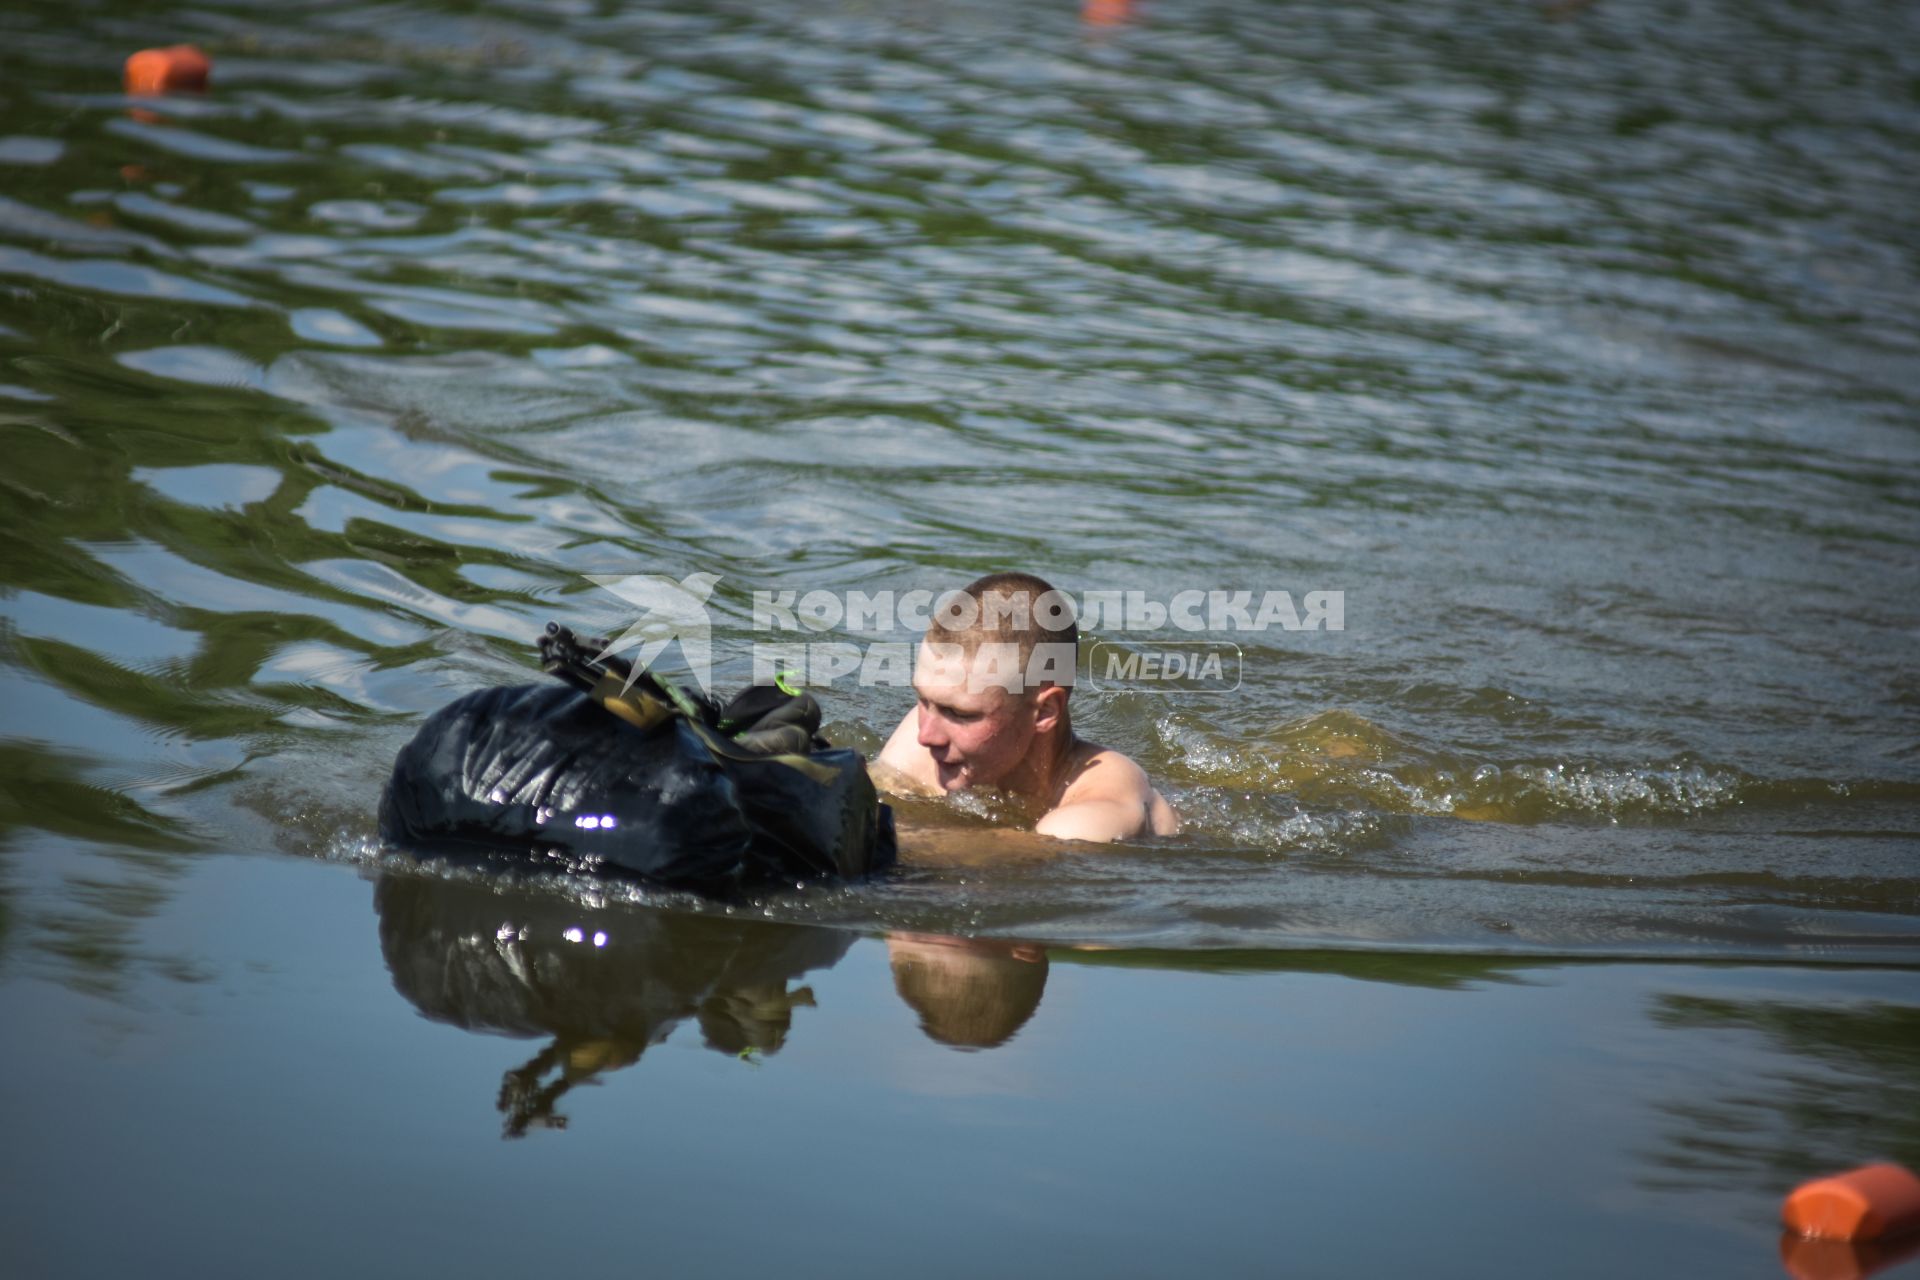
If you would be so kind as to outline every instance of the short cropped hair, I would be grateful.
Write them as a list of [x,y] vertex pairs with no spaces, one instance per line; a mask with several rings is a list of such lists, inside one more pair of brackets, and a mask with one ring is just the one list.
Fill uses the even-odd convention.
[[1071,600],[1036,575],[1017,572],[992,573],[942,597],[936,606],[926,638],[930,644],[957,645],[969,658],[984,644],[995,643],[1016,645],[1020,671],[1028,670],[1039,645],[1064,645],[1067,660],[1060,665],[1065,673],[1073,672],[1079,632]]

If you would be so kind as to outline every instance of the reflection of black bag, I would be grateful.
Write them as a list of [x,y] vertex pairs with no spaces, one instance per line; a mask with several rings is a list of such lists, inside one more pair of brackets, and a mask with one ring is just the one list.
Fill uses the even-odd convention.
[[589,908],[564,897],[495,891],[492,885],[451,882],[428,875],[384,875],[374,891],[382,952],[397,990],[427,1017],[464,1028],[514,1036],[623,1040],[643,1049],[663,1038],[680,1022],[697,1014],[709,1041],[734,1054],[736,1036],[762,1052],[776,1052],[786,1037],[792,1009],[770,1009],[768,1024],[732,1037],[718,1019],[737,1003],[773,1004],[760,993],[779,992],[809,971],[832,968],[852,945],[855,935],[825,928],[706,914],[680,914],[640,908]]
[[814,1004],[810,987],[788,988],[808,971],[833,967],[851,946],[855,935],[822,928],[714,915],[684,915],[637,908],[588,908],[568,898],[496,892],[493,885],[451,882],[432,876],[385,875],[375,889],[381,948],[396,989],[429,1018],[472,1030],[549,1040],[529,1061],[505,1072],[497,1102],[508,1138],[568,1124],[556,1107],[575,1086],[632,1064],[689,1018],[696,1018],[707,1046],[729,1055],[772,1055],[785,1044],[796,1008]]
[[[571,634],[555,627],[541,647],[549,669],[574,686],[521,686],[475,691],[433,714],[397,758],[380,805],[381,837],[422,854],[485,859],[490,855],[556,854],[572,869],[622,874],[659,886],[729,897],[755,885],[863,875],[891,865],[895,853],[891,812],[880,803],[860,755],[812,736],[819,710],[804,729],[788,724],[813,704],[811,697],[752,688],[723,709],[642,675],[630,681],[623,665],[588,659]],[[767,746],[813,748],[774,754]]]

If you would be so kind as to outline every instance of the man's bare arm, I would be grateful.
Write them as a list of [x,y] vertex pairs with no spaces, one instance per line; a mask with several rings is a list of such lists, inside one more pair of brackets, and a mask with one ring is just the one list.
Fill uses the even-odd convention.
[[903,865],[942,868],[1004,867],[1013,862],[1040,862],[1056,857],[1067,847],[1054,839],[1019,828],[958,826],[901,820],[898,824],[899,856]]

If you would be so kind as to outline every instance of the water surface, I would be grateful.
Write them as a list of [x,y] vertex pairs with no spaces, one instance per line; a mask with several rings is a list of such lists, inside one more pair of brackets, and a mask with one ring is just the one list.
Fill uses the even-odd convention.
[[[119,1157],[115,1179],[216,1132],[200,1175],[105,1196],[155,1241],[208,1225],[180,1207],[252,1191],[213,1170],[262,1157],[239,1117],[327,1186],[360,1185],[370,1142],[384,1163],[363,1204],[430,1196],[388,1234],[397,1269],[454,1226],[487,1258],[551,1256],[552,1231],[507,1245],[478,1188],[518,1152],[663,1191],[688,1161],[801,1237],[893,1198],[903,1216],[842,1262],[877,1271],[900,1240],[951,1239],[955,1268],[1001,1237],[1066,1265],[1065,1223],[1113,1220],[1101,1271],[1267,1267],[1275,1186],[1319,1224],[1303,1269],[1494,1271],[1578,1269],[1526,1251],[1551,1238],[1636,1241],[1583,1254],[1597,1269],[1751,1274],[1779,1188],[1833,1162],[1915,1155],[1912,1134],[1870,1122],[1909,1078],[1920,895],[1920,237],[1920,19],[1901,3],[1302,4],[728,3],[24,4],[0,23],[0,997],[36,1047],[6,1069],[12,1100],[67,1082],[7,1170],[22,1223]],[[612,629],[631,620],[586,574],[713,573],[719,684],[749,675],[754,591],[939,590],[1004,567],[1035,570],[1070,590],[1342,590],[1346,628],[1244,636],[1245,681],[1230,695],[1077,691],[1076,724],[1141,760],[1189,820],[1176,841],[995,860],[969,844],[979,807],[912,806],[912,821],[957,832],[889,881],[720,908],[590,885],[516,889],[500,910],[608,913],[636,949],[605,971],[547,957],[579,1008],[463,1006],[421,995],[460,965],[392,924],[393,899],[470,890],[392,865],[373,840],[373,804],[394,752],[426,712],[470,688],[533,678],[530,640],[549,618]],[[957,1055],[890,995],[881,937],[904,932],[1038,947],[1052,966],[1041,1008],[991,1051]],[[118,64],[134,48],[193,39],[215,59],[211,94],[136,105],[118,95]],[[662,1203],[664,1261],[737,1271],[749,1247],[691,1198]],[[907,711],[905,690],[840,684],[826,695],[835,736],[871,750]],[[1388,1202],[1423,1206],[1392,1244],[1351,1196],[1388,1165]],[[1493,1238],[1523,1203],[1551,1224],[1495,1258],[1421,1243]],[[1157,1205],[1123,1190],[1132,1159],[1203,1190]],[[732,949],[746,977],[659,976],[666,957]],[[772,1158],[805,1195],[775,1211],[747,1171]],[[794,1152],[836,1138],[841,1180],[820,1181]],[[672,1137],[643,1179],[625,1152],[656,1123]],[[746,1108],[725,1151],[695,1141],[727,1107]],[[233,1214],[259,1258],[285,1220]],[[529,1141],[500,1144],[515,1069]],[[577,1239],[616,1207],[590,1197],[566,1212]],[[729,1047],[727,1055],[657,1053],[657,1033]],[[965,1188],[977,1235],[934,1212]]]

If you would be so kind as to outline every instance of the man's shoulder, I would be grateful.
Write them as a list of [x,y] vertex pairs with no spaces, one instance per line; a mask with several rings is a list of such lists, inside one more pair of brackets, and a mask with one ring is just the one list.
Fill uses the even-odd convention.
[[914,730],[915,714],[910,711],[873,760],[870,767],[876,786],[883,790],[898,792],[939,792],[935,767],[930,754],[918,744]]
[[1093,742],[1083,741],[1076,744],[1073,761],[1057,803],[1061,805],[1089,799],[1145,798],[1153,789],[1150,779],[1142,767],[1122,752]]
[[1055,807],[1055,812],[1073,806],[1113,806],[1123,811],[1140,815],[1138,824],[1124,835],[1148,834],[1165,835],[1177,834],[1181,823],[1177,814],[1157,790],[1143,767],[1122,752],[1090,742],[1081,744],[1074,767]]

